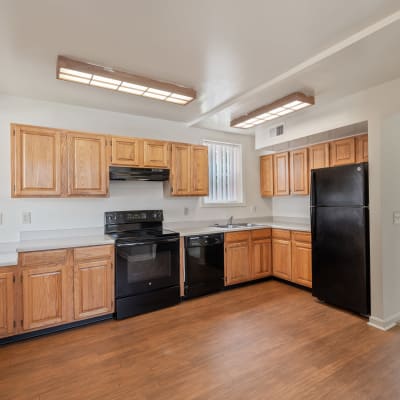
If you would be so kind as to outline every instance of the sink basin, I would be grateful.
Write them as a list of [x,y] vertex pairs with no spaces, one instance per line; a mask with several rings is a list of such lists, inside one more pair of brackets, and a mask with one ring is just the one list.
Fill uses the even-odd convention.
[[252,223],[237,223],[233,224],[215,224],[211,226],[214,227],[225,229],[231,229],[247,227],[252,227],[261,226],[260,224]]

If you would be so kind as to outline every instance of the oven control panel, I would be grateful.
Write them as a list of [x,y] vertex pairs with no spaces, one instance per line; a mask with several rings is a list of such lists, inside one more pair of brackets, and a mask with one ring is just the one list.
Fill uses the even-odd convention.
[[133,210],[131,211],[125,211],[105,212],[105,225],[118,224],[126,224],[140,222],[163,222],[163,210]]

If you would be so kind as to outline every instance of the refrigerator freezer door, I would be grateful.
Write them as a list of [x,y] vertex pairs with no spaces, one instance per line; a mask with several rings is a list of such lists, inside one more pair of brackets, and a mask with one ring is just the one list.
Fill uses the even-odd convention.
[[370,293],[369,256],[368,209],[361,207],[313,207],[311,215],[312,231],[312,292],[315,297],[332,304],[366,315],[370,314]]
[[312,170],[311,179],[311,206],[368,206],[368,163],[361,163],[335,167]]

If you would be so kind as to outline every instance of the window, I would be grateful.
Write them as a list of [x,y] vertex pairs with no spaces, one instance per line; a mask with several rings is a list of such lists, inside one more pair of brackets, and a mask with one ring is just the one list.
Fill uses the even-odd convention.
[[243,203],[242,161],[242,150],[240,144],[236,144],[210,141],[207,140],[203,143],[208,146],[209,152],[209,196],[205,197],[203,201],[205,205],[212,205],[239,204]]

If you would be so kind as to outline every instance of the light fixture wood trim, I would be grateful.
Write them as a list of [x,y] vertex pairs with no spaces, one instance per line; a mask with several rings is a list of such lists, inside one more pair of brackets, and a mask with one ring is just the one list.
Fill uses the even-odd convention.
[[194,89],[168,82],[160,81],[150,78],[116,70],[114,68],[101,66],[91,63],[79,61],[65,56],[59,55],[57,61],[56,78],[63,80],[59,77],[60,69],[63,68],[71,69],[95,75],[100,75],[104,77],[113,79],[137,85],[145,86],[150,88],[162,90],[181,95],[193,98],[185,104],[188,104],[196,98],[196,92]]
[[314,96],[308,96],[300,92],[295,92],[273,102],[258,108],[246,114],[236,118],[231,121],[231,128],[238,124],[255,117],[268,112],[279,107],[281,107],[296,100],[313,105],[315,104],[315,100]]

